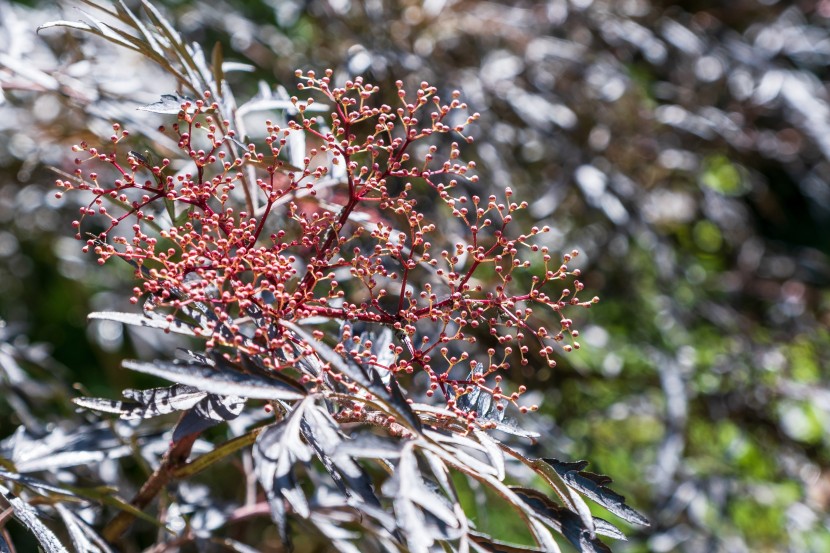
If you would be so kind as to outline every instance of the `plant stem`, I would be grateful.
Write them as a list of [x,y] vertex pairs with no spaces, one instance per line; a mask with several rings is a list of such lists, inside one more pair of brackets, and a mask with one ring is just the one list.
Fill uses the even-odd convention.
[[[152,474],[132,500],[131,504],[141,510],[148,505],[174,476],[175,472],[185,464],[195,442],[201,433],[194,433],[185,437],[178,442],[173,443],[165,455],[158,469]],[[101,534],[108,542],[113,543],[127,530],[136,518],[132,513],[121,511],[106,525]]]
[[173,470],[172,476],[177,479],[188,478],[198,473],[231,454],[255,442],[256,438],[267,427],[263,426],[254,429],[243,435],[230,440],[218,446],[213,450]]

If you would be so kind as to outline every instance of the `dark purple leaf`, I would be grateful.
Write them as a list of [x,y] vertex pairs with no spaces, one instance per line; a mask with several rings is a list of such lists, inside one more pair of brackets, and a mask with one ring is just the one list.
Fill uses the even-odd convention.
[[259,435],[253,448],[256,475],[266,493],[274,520],[284,541],[287,540],[284,500],[288,502],[296,513],[306,519],[310,512],[308,501],[294,474],[294,466],[298,463],[306,464],[312,459],[313,451],[303,440],[301,434],[301,422],[306,410],[313,405],[313,400],[308,398],[297,404],[294,408],[284,419],[268,428]]
[[[266,368],[256,356],[243,355],[241,364],[234,363],[227,359],[221,352],[213,350],[208,353],[208,359],[207,364],[217,368],[222,372],[250,374],[259,377],[261,377],[270,382],[273,381],[278,385],[294,391],[302,396],[306,396],[306,390],[299,382],[287,376],[282,372]],[[204,356],[199,356],[199,359],[204,359]]]
[[612,481],[609,477],[581,471],[588,465],[587,461],[569,462],[562,462],[556,459],[543,459],[543,461],[551,465],[568,485],[604,507],[610,512],[631,523],[644,526],[650,526],[649,521],[640,513],[625,504],[625,498],[604,486]]
[[[463,394],[456,398],[456,405],[461,409],[467,412],[476,412],[479,419],[490,420],[500,423],[504,418],[506,401],[502,399],[498,400],[494,400],[492,394],[483,390],[478,387],[474,387],[470,392]],[[466,378],[471,381],[475,380],[484,374],[483,364],[477,362]]]
[[301,399],[303,395],[294,388],[279,380],[265,378],[261,376],[228,371],[222,371],[210,366],[195,364],[187,364],[172,362],[158,361],[151,363],[127,360],[122,364],[125,368],[146,374],[152,375],[185,385],[192,386],[202,391],[225,396],[232,395],[256,399],[289,400]]
[[203,399],[208,394],[191,386],[177,384],[172,386],[143,390],[127,389],[122,392],[123,396],[130,401],[117,401],[100,398],[76,398],[72,401],[77,405],[94,410],[118,414],[124,420],[150,418],[189,409]]
[[443,496],[438,493],[425,481],[419,468],[417,458],[412,445],[408,443],[404,448],[400,459],[393,474],[383,485],[382,490],[384,495],[392,499],[398,526],[410,550],[414,552],[428,552],[436,540],[449,540],[458,538],[461,534],[461,524],[453,510],[452,504]]
[[[386,396],[399,414],[403,416],[410,426],[419,431],[423,429],[420,420],[413,411],[397,381],[394,375],[390,375],[388,387],[389,391]],[[376,386],[380,377],[377,370],[372,371],[374,382]]]
[[311,520],[317,530],[328,539],[335,552],[342,553],[361,553],[366,549],[358,548],[352,541],[358,541],[365,545],[365,536],[362,540],[360,534],[344,528],[340,521],[334,518],[317,513],[312,513]]
[[456,433],[428,430],[424,431],[425,436],[437,443],[443,449],[451,453],[458,463],[465,465],[474,471],[481,474],[487,474],[497,477],[500,481],[503,474],[503,455],[500,450],[496,453],[496,457],[490,457],[491,452],[478,441],[466,436]]
[[174,430],[173,441],[178,442],[183,438],[194,433],[201,432],[218,424],[237,418],[244,408],[245,399],[234,396],[220,396],[211,394],[206,396],[198,403],[179,421]]
[[338,424],[327,411],[316,405],[312,405],[306,412],[302,420],[301,429],[306,440],[314,449],[325,468],[341,491],[349,497],[358,496],[362,501],[376,505],[380,505],[372,487],[370,479],[362,467],[350,457],[342,454],[338,448],[343,441],[348,439],[340,432]]
[[[349,323],[352,339],[343,342],[344,347],[350,354],[364,352],[366,343],[371,343],[370,352],[376,360],[373,364],[366,363],[362,356],[352,355],[351,359],[368,371],[377,370],[384,385],[388,385],[391,373],[387,368],[395,363],[397,356],[391,347],[394,340],[394,334],[391,328],[387,326],[359,321]],[[345,323],[341,329],[341,334],[346,327]],[[354,341],[355,337],[359,338],[359,342]]]
[[[383,379],[374,368],[370,370],[351,359],[345,359],[324,344],[318,342],[316,348],[317,354],[325,361],[329,363],[340,372],[376,396],[389,400],[388,406],[392,414],[401,421],[406,421],[412,429],[421,430],[420,420],[414,412],[404,396],[394,377],[389,377],[389,390],[384,383]],[[292,324],[285,324],[302,338],[310,342],[314,339],[299,326]]]
[[[131,389],[125,389],[121,394],[126,398],[145,406],[148,413],[166,414],[171,412],[189,409],[204,399],[207,394],[191,386],[176,384],[169,387],[155,388],[143,390]],[[154,415],[143,414],[139,419]]]
[[515,421],[509,420],[510,421],[496,422],[495,430],[523,438],[532,439],[536,439],[540,437],[540,433],[533,431],[520,428],[516,425]]
[[592,534],[592,529],[586,528],[581,518],[578,514],[555,503],[539,491],[531,489],[518,487],[510,487],[514,492],[551,526],[565,536],[580,552],[589,553],[610,553],[610,549]]

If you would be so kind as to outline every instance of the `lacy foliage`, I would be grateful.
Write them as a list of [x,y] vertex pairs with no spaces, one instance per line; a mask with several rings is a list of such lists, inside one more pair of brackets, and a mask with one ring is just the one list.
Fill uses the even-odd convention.
[[[464,127],[477,118],[453,91],[444,102],[437,88],[423,82],[412,95],[398,82],[399,106],[373,103],[378,88],[358,77],[336,86],[332,74],[298,73],[303,100],[277,89],[238,106],[224,78],[221,52],[215,51],[210,66],[198,46],[186,44],[155,8],[143,3],[149,26],[119,2],[111,9],[92,4],[120,24],[56,22],[45,26],[76,27],[142,53],[172,73],[189,96],[171,93],[143,109],[165,115],[170,122],[158,130],[178,143],[179,155],[156,160],[154,153],[131,150],[132,136],[117,123],[108,147],[78,144],[77,170],[57,181],[62,193],[79,192],[91,198],[74,225],[102,264],[115,256],[131,264],[138,282],[131,299],[144,313],[95,312],[94,317],[183,335],[179,360],[125,361],[124,368],[170,381],[167,387],[123,391],[123,400],[85,397],[74,400],[82,408],[119,415],[119,423],[82,422],[58,432],[26,427],[3,443],[2,492],[14,514],[49,552],[65,550],[42,518],[57,514],[77,550],[106,551],[140,517],[164,528],[161,543],[212,542],[240,551],[251,549],[231,536],[255,515],[270,514],[283,545],[292,543],[291,520],[340,551],[557,551],[556,533],[582,551],[608,551],[597,535],[625,539],[613,523],[592,515],[586,497],[631,524],[649,523],[606,486],[609,478],[583,471],[587,463],[530,457],[510,441],[539,438],[504,418],[510,408],[524,414],[538,407],[521,402],[525,388],[506,381],[512,363],[555,365],[554,350],[580,347],[568,310],[598,302],[580,299],[579,271],[568,266],[576,251],[556,259],[543,243],[549,228],[513,229],[514,213],[526,207],[507,187],[502,198],[477,196],[478,182],[451,135],[468,142]],[[531,545],[506,545],[467,516],[471,501],[514,512]],[[238,470],[248,485],[243,498],[220,483],[206,490],[187,480],[207,470],[227,473],[230,459],[241,459]],[[132,455],[147,473],[146,480],[129,503],[99,484],[122,486],[124,457]],[[247,132],[245,115],[267,112],[263,133]],[[98,533],[93,528],[106,516],[105,506],[119,511]],[[171,435],[161,416],[179,414]],[[149,514],[143,511],[161,493],[163,506]],[[441,203],[427,213],[418,205]]]

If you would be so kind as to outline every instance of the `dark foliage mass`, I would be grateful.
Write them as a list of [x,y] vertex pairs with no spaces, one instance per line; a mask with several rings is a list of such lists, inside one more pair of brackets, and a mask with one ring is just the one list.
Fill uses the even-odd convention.
[[[292,541],[296,550],[429,550],[439,544],[486,551],[575,548],[587,551],[824,551],[830,548],[830,98],[826,92],[829,10],[824,2],[223,2],[57,10],[0,3],[0,315],[9,321],[0,355],[3,503],[8,505],[0,547],[107,551],[115,535],[127,531],[119,547],[277,548]],[[144,302],[155,290],[123,291],[136,266],[111,258],[102,268],[69,237],[71,221],[91,197],[73,191],[58,200],[46,166],[74,177],[70,145],[117,151],[121,168],[143,178],[182,170],[181,135],[170,130],[205,89],[238,131],[218,148],[242,156],[249,142],[266,154],[263,118],[284,130],[296,119],[294,69],[331,68],[336,86],[358,75],[379,86],[371,105],[399,105],[397,79],[408,92],[426,81],[449,103],[453,89],[479,118],[463,132],[475,139],[457,158],[475,164],[478,183],[463,182],[453,195],[526,199],[528,208],[510,212],[513,238],[535,226],[551,230],[526,239],[551,252],[554,272],[561,252],[581,251],[568,265],[588,293],[603,300],[588,312],[533,314],[534,325],[573,340],[578,327],[580,351],[554,355],[556,368],[535,342],[526,354],[516,345],[505,367],[499,354],[488,363],[486,335],[451,345],[439,368],[454,367],[453,382],[433,380],[420,366],[394,373],[377,369],[407,360],[410,345],[391,320],[339,322],[336,311],[309,325],[300,316],[281,335],[281,363],[296,361],[296,373],[273,372],[246,346],[245,355],[227,355],[228,325],[211,322],[210,292],[193,279],[179,281],[175,294],[206,293],[198,302]],[[467,237],[470,223],[417,182],[407,198],[438,225],[433,254]],[[276,176],[322,166],[292,131]],[[283,320],[285,313],[253,311],[249,304],[233,304],[240,331]],[[539,258],[510,274],[517,290],[530,289]],[[323,185],[321,209],[337,214],[338,198],[324,182],[332,173],[311,176]],[[81,232],[106,232],[109,222],[89,215]],[[484,293],[495,290],[496,266],[479,273]],[[90,245],[101,254],[125,251],[108,239]],[[133,134],[107,146],[114,121]],[[435,138],[435,161],[459,135]],[[84,31],[32,30],[52,20]],[[325,225],[286,228],[310,231],[325,245]],[[283,345],[317,343],[315,357]],[[362,414],[344,396],[372,399]],[[350,231],[367,223],[360,213],[344,220]],[[363,313],[389,313],[388,296]],[[211,351],[194,335],[218,332]],[[491,318],[504,330],[515,309]],[[54,345],[53,357],[22,337]],[[429,281],[430,271],[412,272],[415,285]],[[437,335],[425,322],[411,336]],[[81,380],[81,394],[60,383]]]

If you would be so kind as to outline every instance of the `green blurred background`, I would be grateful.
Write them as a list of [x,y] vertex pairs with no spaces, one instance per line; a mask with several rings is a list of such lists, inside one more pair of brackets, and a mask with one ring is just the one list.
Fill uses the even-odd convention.
[[[510,186],[531,203],[524,222],[555,227],[548,245],[559,252],[578,248],[588,290],[603,301],[581,317],[583,350],[564,357],[555,370],[531,368],[512,376],[527,383],[541,404],[545,439],[536,446],[538,455],[591,460],[591,469],[615,477],[615,488],[654,522],[614,550],[667,552],[830,551],[830,261],[830,2],[599,0],[504,1],[274,0],[198,2],[168,0],[159,4],[188,38],[208,50],[221,41],[226,59],[254,66],[230,76],[238,99],[255,96],[261,82],[293,89],[294,68],[335,69],[337,75],[362,75],[392,91],[394,80],[429,81],[444,91],[458,89],[481,118],[466,156],[477,160],[484,194]],[[0,1],[0,313],[10,341],[48,343],[60,377],[110,397],[134,381],[118,364],[126,356],[154,357],[176,344],[105,322],[87,323],[86,313],[102,309],[129,310],[130,270],[112,263],[101,269],[81,253],[70,226],[78,205],[54,198],[52,167],[70,168],[72,143],[108,137],[113,120],[150,134],[160,119],[134,109],[174,90],[175,83],[140,57],[81,34],[55,29],[34,33],[47,20],[84,18],[73,4]],[[0,401],[0,435],[7,436],[17,424]]]

